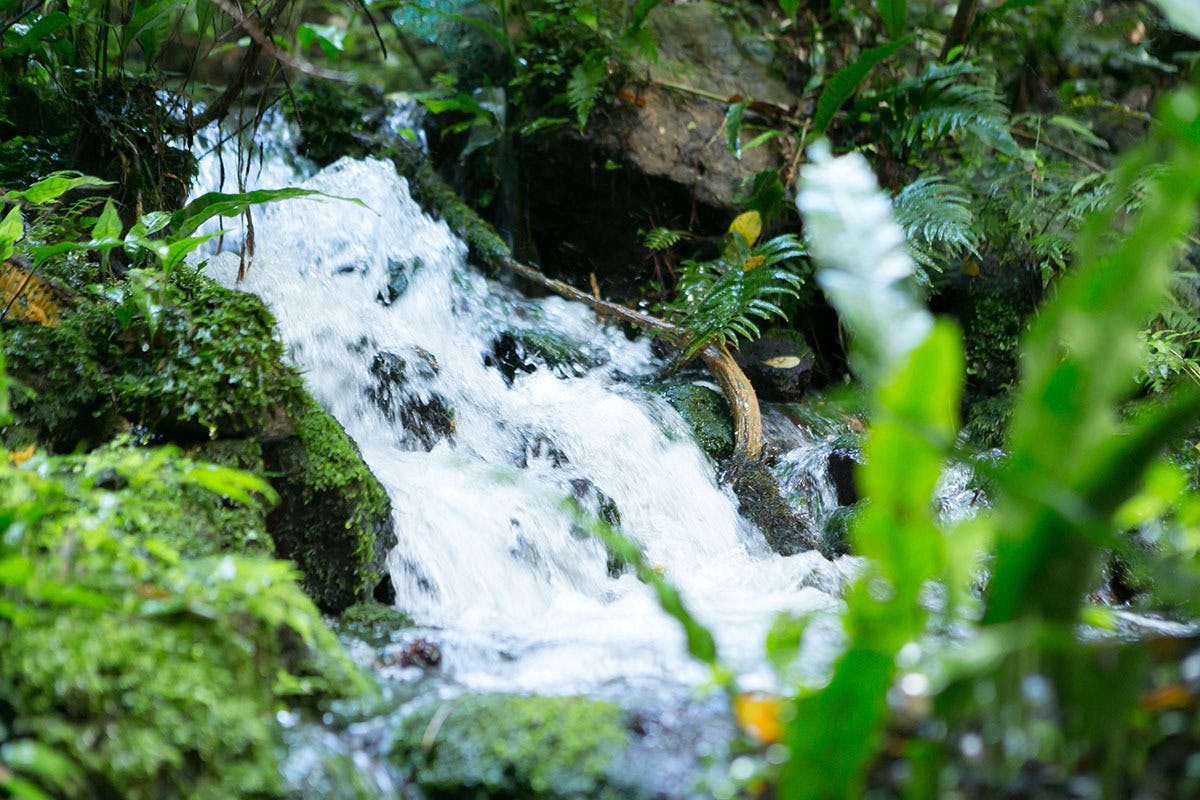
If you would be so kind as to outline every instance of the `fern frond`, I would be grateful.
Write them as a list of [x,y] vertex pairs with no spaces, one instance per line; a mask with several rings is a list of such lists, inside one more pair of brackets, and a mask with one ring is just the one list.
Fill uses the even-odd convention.
[[1024,156],[1025,152],[1012,137],[1009,127],[1009,112],[998,89],[994,73],[969,62],[957,62],[949,65],[931,64],[919,75],[904,79],[866,101],[864,107],[884,109],[881,119],[886,131],[899,131],[891,135],[897,146],[906,149],[935,142],[944,137],[961,132],[970,133],[990,147],[1014,156]]
[[670,248],[687,236],[687,232],[663,227],[656,227],[643,234],[643,245],[651,250],[660,251]]
[[678,299],[668,308],[686,330],[688,344],[682,360],[691,359],[712,341],[722,344],[760,337],[761,332],[756,322],[787,318],[786,314],[775,298],[796,297],[804,281],[798,273],[789,268],[790,263],[805,255],[804,247],[794,235],[781,235],[755,248],[734,248],[714,262],[685,262],[680,279]]
[[587,120],[598,98],[607,77],[607,71],[603,55],[595,51],[588,54],[573,70],[566,86],[565,97],[569,106],[575,112],[580,132],[586,127]]
[[965,189],[938,176],[926,176],[917,179],[902,189],[893,199],[893,216],[904,230],[914,256],[920,265],[941,272],[946,255],[956,258],[967,252],[978,255],[979,236],[975,226],[975,216],[971,206],[971,197]]

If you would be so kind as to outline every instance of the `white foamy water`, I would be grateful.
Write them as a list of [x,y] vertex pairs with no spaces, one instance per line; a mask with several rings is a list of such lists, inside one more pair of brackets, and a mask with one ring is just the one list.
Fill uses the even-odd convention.
[[[334,195],[359,197],[370,209],[340,201],[293,200],[256,210],[257,255],[242,288],[260,295],[272,306],[289,352],[313,394],[345,427],[392,498],[397,539],[389,560],[399,606],[413,615],[443,647],[445,671],[469,687],[565,692],[592,691],[619,681],[701,682],[708,675],[685,655],[682,633],[634,575],[610,573],[605,548],[582,532],[563,502],[572,495],[595,512],[608,497],[619,511],[622,531],[642,547],[650,563],[679,588],[692,611],[715,632],[722,656],[751,684],[767,684],[763,640],[776,612],[835,611],[848,565],[831,563],[813,552],[784,558],[767,550],[760,533],[738,515],[736,503],[671,407],[641,387],[661,369],[644,337],[631,341],[618,329],[600,324],[587,308],[555,298],[529,300],[466,266],[464,245],[412,201],[389,162],[342,160],[300,185]],[[510,382],[485,359],[505,331],[518,340],[531,334],[552,336],[578,352],[571,367],[554,370],[530,356]],[[206,271],[228,285],[235,284],[239,257],[224,252],[212,258]],[[825,659],[833,643],[806,642],[806,658]],[[402,272],[401,292],[389,306],[389,279]],[[452,409],[453,431],[447,434],[446,409]],[[410,411],[424,406],[424,422]]]

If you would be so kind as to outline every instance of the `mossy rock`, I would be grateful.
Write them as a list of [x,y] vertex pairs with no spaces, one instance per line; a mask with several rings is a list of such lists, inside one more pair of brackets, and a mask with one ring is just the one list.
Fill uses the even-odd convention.
[[734,429],[727,402],[720,393],[708,387],[692,383],[671,383],[654,388],[679,413],[692,430],[700,447],[713,459],[719,461],[729,457],[734,449]]
[[739,511],[759,528],[771,549],[785,556],[816,549],[828,557],[837,554],[826,549],[820,532],[814,530],[806,519],[793,510],[781,493],[779,485],[767,464],[760,460],[735,456],[724,463],[723,478],[732,488],[739,500]]
[[[272,315],[258,297],[226,289],[188,269],[180,269],[172,279],[141,276],[138,282],[118,284],[109,297],[85,297],[54,327],[27,323],[12,326],[4,340],[10,374],[31,391],[14,395],[14,412],[19,423],[37,432],[37,439],[63,452],[93,446],[109,438],[121,421],[172,441],[201,441],[218,437],[243,437],[259,432],[278,400],[294,382],[295,372],[282,364],[283,350]],[[147,301],[157,304],[151,320],[144,309]]]
[[373,601],[366,601],[352,605],[343,611],[337,621],[336,630],[339,634],[351,636],[361,639],[375,646],[391,641],[394,633],[413,626],[413,619],[396,607]]
[[264,461],[281,500],[266,521],[280,556],[293,560],[301,570],[306,590],[323,610],[336,613],[356,602],[368,599],[385,570],[384,559],[394,538],[390,501],[383,487],[365,465],[358,449],[338,422],[297,384],[289,401],[288,413],[296,432],[284,438],[263,443]]
[[[279,761],[282,739],[275,715],[282,707],[321,713],[333,699],[369,692],[372,684],[348,661],[286,564],[255,556],[225,555],[188,559],[159,538],[162,532],[143,494],[154,495],[164,472],[185,473],[189,462],[175,451],[110,448],[108,452],[61,459],[37,455],[21,470],[0,461],[0,500],[8,511],[1,554],[28,566],[0,586],[0,604],[21,612],[0,617],[0,738],[49,751],[61,759],[60,782],[43,787],[56,797],[209,798],[284,796]],[[119,477],[128,488],[112,488]]]
[[427,213],[442,219],[468,246],[471,258],[477,263],[499,270],[505,261],[511,257],[511,251],[505,240],[440,177],[425,154],[415,145],[398,142],[391,156],[398,173],[406,178],[411,196]]
[[304,80],[289,93],[284,106],[285,113],[300,129],[299,153],[323,167],[344,156],[359,158],[370,156],[379,147],[378,132],[384,121],[386,106],[381,90],[366,84],[335,84],[322,80]]
[[[159,505],[163,536],[188,555],[227,550],[271,552],[273,539],[279,556],[293,559],[304,573],[304,586],[323,609],[334,612],[368,597],[384,571],[383,560],[393,539],[389,500],[342,429],[305,391],[297,371],[283,364],[283,351],[273,316],[258,297],[224,288],[194,270],[179,269],[169,278],[137,273],[104,296],[80,295],[58,325],[14,324],[5,334],[5,352],[12,377],[27,390],[14,393],[14,423],[3,432],[8,445],[35,443],[59,452],[94,449],[124,430],[154,441],[179,443],[214,461],[254,472],[269,472],[282,500],[263,525],[262,515],[235,508],[219,509],[220,520],[194,507],[187,496],[193,489],[168,487],[144,503]],[[161,303],[150,320],[142,303],[148,291]]]
[[429,798],[534,798],[554,800],[632,797],[631,788],[618,785],[613,766],[630,743],[621,710],[611,703],[576,697],[543,697],[494,694],[466,696],[455,700],[428,704],[407,716],[401,724],[390,757]]

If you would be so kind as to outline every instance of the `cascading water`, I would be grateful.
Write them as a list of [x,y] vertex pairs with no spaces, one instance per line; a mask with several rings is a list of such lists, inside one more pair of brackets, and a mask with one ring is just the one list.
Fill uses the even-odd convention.
[[[367,207],[339,200],[293,200],[256,212],[257,256],[240,288],[257,293],[273,307],[292,360],[303,369],[309,389],[341,421],[392,498],[398,540],[389,560],[399,606],[436,631],[447,673],[469,687],[565,692],[597,691],[614,681],[661,680],[690,683],[706,677],[686,656],[682,634],[636,577],[611,570],[606,550],[583,532],[563,500],[572,496],[594,511],[619,514],[621,528],[680,590],[696,614],[714,630],[723,655],[753,683],[766,681],[761,654],[765,633],[775,611],[834,610],[845,569],[811,552],[787,558],[772,554],[750,526],[673,409],[642,387],[662,369],[645,338],[631,341],[614,326],[601,325],[587,308],[555,298],[531,301],[467,268],[463,245],[412,201],[389,162],[342,160],[301,185],[329,194],[360,199]],[[210,259],[206,272],[229,284],[236,282],[238,256],[225,252]],[[551,360],[533,354],[551,347],[558,351]]]

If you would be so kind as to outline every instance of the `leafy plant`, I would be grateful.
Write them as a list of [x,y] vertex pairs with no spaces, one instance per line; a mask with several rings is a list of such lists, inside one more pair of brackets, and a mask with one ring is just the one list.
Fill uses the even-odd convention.
[[[1079,246],[1079,268],[1062,281],[1057,298],[1043,310],[1027,340],[1024,376],[1016,405],[1007,461],[993,476],[999,495],[997,510],[947,535],[936,525],[930,500],[944,458],[952,451],[963,368],[958,333],[946,322],[933,323],[900,286],[911,272],[897,228],[862,209],[886,208],[864,165],[849,158],[817,164],[807,171],[799,200],[816,259],[827,266],[817,277],[854,332],[854,365],[875,388],[876,410],[859,482],[870,501],[850,530],[855,549],[868,559],[867,570],[847,596],[847,648],[826,687],[797,696],[784,737],[790,755],[780,774],[780,791],[791,798],[857,796],[889,717],[889,692],[921,698],[940,689],[928,676],[942,674],[935,660],[895,681],[898,655],[921,640],[930,614],[921,598],[929,580],[946,580],[951,597],[962,596],[964,575],[952,571],[951,535],[982,545],[995,540],[995,558],[985,594],[984,627],[972,632],[973,640],[1002,654],[955,674],[991,675],[993,670],[1042,662],[1070,720],[1087,720],[1096,698],[1079,699],[1068,664],[1084,665],[1089,656],[1072,631],[1104,547],[1116,537],[1116,512],[1166,442],[1200,413],[1200,392],[1188,391],[1120,426],[1116,412],[1133,389],[1133,377],[1142,358],[1135,335],[1162,297],[1179,240],[1194,226],[1200,193],[1200,93],[1187,88],[1166,99],[1157,136],[1123,163],[1116,185],[1126,187],[1157,159],[1160,166],[1137,216],[1112,235],[1122,207],[1114,201],[1089,219]],[[1126,734],[1116,731],[1091,745],[1114,763],[1123,763]],[[1105,705],[1108,720],[1123,719],[1130,707]],[[1070,734],[1090,738],[1096,730],[1072,725]],[[1046,625],[1043,637],[1029,637],[1030,626]],[[1004,701],[1020,707],[1019,696]],[[874,250],[863,257],[864,241]]]
[[975,228],[975,219],[972,207],[973,198],[965,189],[938,176],[924,176],[903,187],[893,199],[893,211],[896,220],[905,231],[911,254],[921,267],[940,272],[948,265],[968,254],[978,257],[979,235]]
[[683,263],[675,299],[667,308],[670,315],[686,329],[687,344],[681,359],[687,361],[713,342],[722,345],[736,342],[740,338],[758,338],[760,331],[755,321],[787,317],[779,302],[781,298],[796,297],[803,278],[788,266],[806,255],[803,246],[795,236],[786,233],[756,245],[761,232],[761,218],[757,211],[750,211],[740,216],[731,224],[721,256],[717,260],[703,262],[688,260]]

